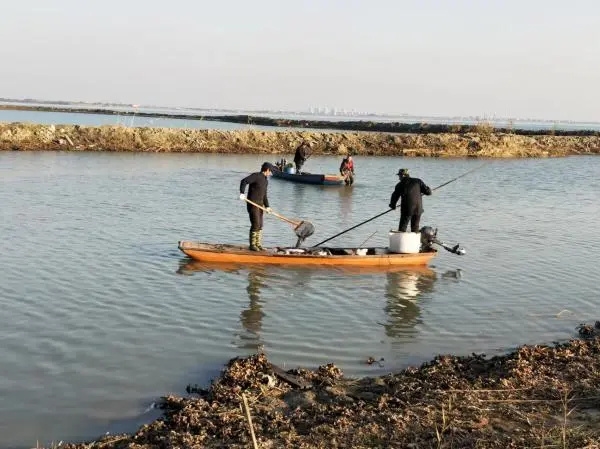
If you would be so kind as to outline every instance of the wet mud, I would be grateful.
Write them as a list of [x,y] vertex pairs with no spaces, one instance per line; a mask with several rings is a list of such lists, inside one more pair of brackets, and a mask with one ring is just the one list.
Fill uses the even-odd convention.
[[[132,435],[107,436],[95,442],[67,444],[70,449],[97,448],[167,448],[180,447],[213,448],[253,448],[249,419],[259,448],[459,448],[516,448],[531,447],[600,448],[600,323],[579,326],[579,337],[565,343],[523,346],[508,354],[489,358],[482,354],[466,356],[439,356],[421,366],[382,376],[358,379],[346,378],[338,367],[332,364],[323,365],[314,370],[302,369],[285,370],[273,365],[263,353],[230,360],[221,375],[206,388],[190,384],[187,397],[162,397],[163,418],[141,428]],[[374,357],[365,357],[365,364],[377,363]]]

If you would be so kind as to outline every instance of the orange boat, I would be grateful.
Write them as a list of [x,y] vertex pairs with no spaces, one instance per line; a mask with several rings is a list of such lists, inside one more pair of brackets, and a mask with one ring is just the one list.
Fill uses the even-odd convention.
[[181,251],[195,260],[203,262],[221,263],[256,264],[298,265],[317,265],[340,266],[370,267],[411,266],[425,265],[438,254],[434,248],[424,252],[409,254],[390,253],[387,248],[380,247],[362,248],[330,248],[326,247],[306,248],[272,247],[261,251],[250,251],[247,246],[224,244],[215,244],[187,241],[180,241],[178,245]]

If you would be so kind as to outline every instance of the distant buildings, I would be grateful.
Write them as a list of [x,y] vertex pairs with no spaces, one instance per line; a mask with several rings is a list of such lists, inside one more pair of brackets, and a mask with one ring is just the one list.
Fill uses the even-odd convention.
[[370,112],[360,112],[355,109],[348,110],[343,108],[339,109],[335,107],[321,106],[309,106],[308,111],[307,111],[309,115],[326,116],[375,116],[379,114]]

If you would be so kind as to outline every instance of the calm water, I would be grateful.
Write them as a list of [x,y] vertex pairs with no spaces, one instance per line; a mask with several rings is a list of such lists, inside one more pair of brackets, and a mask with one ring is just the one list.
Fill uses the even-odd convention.
[[[107,114],[87,114],[77,113],[6,110],[0,110],[0,122],[27,122],[41,124],[76,124],[86,126],[117,125],[132,127],[158,127],[231,130],[238,129],[275,130],[301,130],[298,128],[274,127],[191,119],[187,120],[155,117],[147,117]],[[492,124],[497,127],[534,130],[591,130],[600,131],[600,123],[594,122],[564,122],[538,121],[525,119],[515,120],[479,118],[408,116],[326,116],[278,113],[277,114],[257,113],[250,111],[226,111],[216,112],[212,111],[156,109],[140,108],[139,111],[159,113],[201,115],[206,112],[205,116],[216,115],[236,115],[243,114],[291,119],[296,120],[353,121],[362,120],[366,121],[412,123],[447,124],[462,124],[473,125],[484,122]],[[335,130],[304,128],[313,132],[330,132]],[[112,107],[107,109],[116,110],[131,111],[131,108]]]
[[172,118],[147,117],[106,114],[88,114],[78,113],[6,110],[0,110],[0,122],[25,122],[50,125],[54,124],[91,126],[116,125],[131,127],[152,127],[229,130],[244,129],[272,130],[274,127],[269,127],[222,122],[200,120],[170,119]]
[[[598,320],[598,280],[600,159],[591,157],[544,160],[498,160],[426,197],[423,223],[437,226],[442,240],[463,245],[468,254],[461,257],[442,251],[428,269],[388,272],[350,272],[331,269],[206,267],[191,263],[176,249],[178,239],[246,243],[248,224],[244,205],[237,199],[239,180],[263,161],[257,156],[177,154],[28,153],[0,152],[0,234],[0,327],[3,336],[0,348],[0,447],[33,447],[36,441],[90,439],[106,432],[131,431],[157,414],[149,407],[161,394],[182,393],[188,383],[208,383],[231,357],[252,353],[261,346],[274,362],[284,367],[315,366],[333,361],[351,376],[376,375],[424,361],[439,353],[503,352],[521,344],[550,342],[574,336],[576,324]],[[374,158],[356,158],[358,180],[353,187],[320,188],[270,180],[270,205],[283,215],[311,220],[317,232],[306,243],[315,243],[385,210],[402,165],[434,187],[482,163],[470,160]],[[397,225],[398,214],[390,213],[339,238],[336,243],[358,245],[370,236],[369,244],[386,245],[388,230]],[[264,235],[267,244],[294,244],[295,238],[290,225],[267,216]],[[338,158],[313,157],[306,168],[315,172],[337,170]],[[383,366],[364,364],[368,356],[384,359]]]

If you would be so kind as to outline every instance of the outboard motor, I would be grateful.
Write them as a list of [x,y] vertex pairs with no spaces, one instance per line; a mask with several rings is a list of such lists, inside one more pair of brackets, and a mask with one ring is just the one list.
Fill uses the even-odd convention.
[[437,230],[429,226],[425,226],[420,229],[421,237],[421,243],[422,251],[426,251],[432,249],[434,244],[437,239]]
[[422,251],[432,250],[434,243],[441,246],[448,251],[455,254],[460,255],[464,255],[466,252],[464,248],[461,248],[459,244],[457,244],[454,246],[450,246],[441,241],[437,237],[437,228],[435,229],[429,226],[425,226],[420,229],[421,237],[421,241]]

